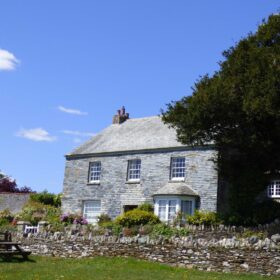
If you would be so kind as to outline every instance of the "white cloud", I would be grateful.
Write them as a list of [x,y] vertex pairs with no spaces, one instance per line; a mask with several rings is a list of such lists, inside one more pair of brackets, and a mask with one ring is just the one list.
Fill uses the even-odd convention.
[[2,49],[0,49],[0,71],[9,71],[14,70],[19,63],[19,61],[15,56],[15,55],[6,50]]
[[95,133],[88,132],[84,132],[69,130],[63,130],[62,133],[70,135],[73,135],[83,137],[91,137],[95,135]]
[[66,113],[70,114],[81,115],[85,115],[89,114],[87,112],[83,112],[77,109],[74,109],[66,108],[63,106],[58,106],[58,110],[59,110]]
[[21,137],[34,141],[41,141],[52,142],[56,140],[56,137],[54,136],[49,135],[49,133],[45,130],[41,128],[27,129],[21,128],[16,134],[16,136]]

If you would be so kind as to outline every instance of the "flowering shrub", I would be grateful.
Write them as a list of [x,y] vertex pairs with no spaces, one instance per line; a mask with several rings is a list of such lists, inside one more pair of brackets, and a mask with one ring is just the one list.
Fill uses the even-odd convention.
[[66,225],[73,224],[74,220],[75,220],[75,216],[72,214],[62,214],[60,217],[60,221]]
[[81,216],[78,216],[74,219],[73,224],[87,225],[88,223],[88,222],[85,218]]
[[63,214],[62,216],[61,214],[60,221],[66,225],[75,224],[85,225],[88,224],[88,221],[83,217],[79,215],[75,214]]

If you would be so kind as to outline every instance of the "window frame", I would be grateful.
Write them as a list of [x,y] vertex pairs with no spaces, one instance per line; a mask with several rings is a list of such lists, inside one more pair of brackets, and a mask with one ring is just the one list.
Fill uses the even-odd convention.
[[[88,182],[90,184],[98,184],[100,183],[102,168],[101,161],[92,161],[94,162],[90,162],[89,165]],[[94,164],[99,164],[99,170],[92,171],[91,169]],[[90,179],[95,177],[91,174],[95,172],[99,172],[99,176],[96,176],[99,178],[95,180],[96,179],[91,180],[93,179]]]
[[[137,159],[139,158],[135,159],[128,160],[127,165],[127,182],[140,182],[141,178],[141,166],[142,164],[141,159]],[[130,173],[131,171],[138,172],[139,174],[139,178],[130,178],[131,173]],[[141,163],[139,164],[136,163],[136,166],[140,166],[139,169],[135,168],[132,169],[131,166],[133,163],[133,162],[137,162],[137,161]]]
[[274,179],[273,181],[272,179],[267,187],[267,196],[270,198],[280,198],[280,179]]
[[[176,157],[171,157],[170,162],[170,181],[184,181],[186,176],[186,157],[180,156]],[[184,159],[184,177],[174,177],[173,174],[174,173],[173,170],[177,168],[178,169],[182,169],[182,167],[175,167],[173,166],[173,162],[179,159]],[[178,173],[180,172],[175,172]]]
[[[95,200],[84,200],[83,203],[83,217],[87,220],[89,224],[97,224],[97,217],[100,216],[101,212],[102,206],[101,200],[97,199]],[[86,209],[89,208],[97,208],[100,210],[98,211],[90,211],[93,213],[97,213],[94,215],[92,215],[92,218],[87,218],[88,212],[86,214]],[[98,201],[99,205],[98,207],[94,206],[93,207],[85,206],[89,203],[93,203]]]

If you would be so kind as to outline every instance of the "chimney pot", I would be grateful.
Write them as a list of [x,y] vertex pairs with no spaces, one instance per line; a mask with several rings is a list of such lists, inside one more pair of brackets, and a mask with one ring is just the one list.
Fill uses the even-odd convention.
[[122,108],[118,110],[117,109],[117,114],[113,116],[113,124],[120,124],[127,120],[128,118],[129,120],[129,113],[127,113],[125,112],[125,108],[123,105]]

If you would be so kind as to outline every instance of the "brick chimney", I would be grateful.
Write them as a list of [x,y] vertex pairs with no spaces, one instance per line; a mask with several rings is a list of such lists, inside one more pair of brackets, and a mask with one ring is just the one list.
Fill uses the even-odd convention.
[[123,105],[122,108],[118,110],[117,109],[117,114],[113,116],[113,124],[120,124],[127,120],[128,118],[129,120],[129,114],[125,112],[125,108]]

